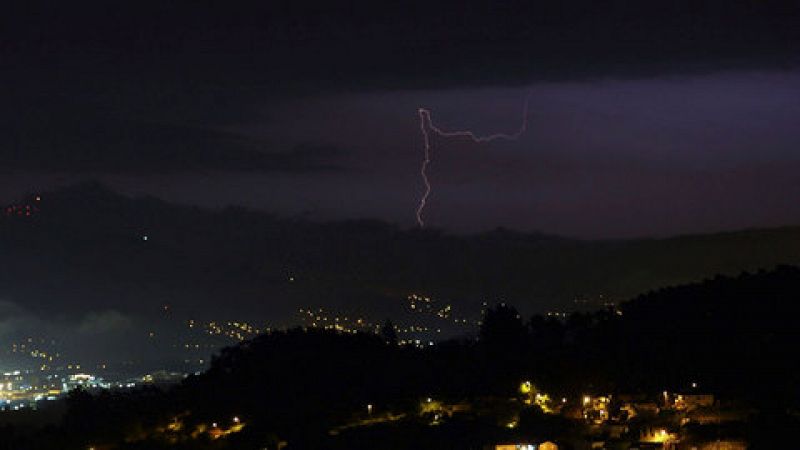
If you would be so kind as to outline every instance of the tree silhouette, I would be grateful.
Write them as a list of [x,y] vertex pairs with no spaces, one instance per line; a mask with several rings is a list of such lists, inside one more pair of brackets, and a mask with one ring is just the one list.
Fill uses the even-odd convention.
[[525,327],[517,310],[513,307],[503,303],[487,311],[480,328],[480,337],[481,341],[490,346],[495,347],[505,346],[518,347],[526,340],[528,335]]
[[381,329],[380,334],[386,343],[393,346],[397,345],[398,340],[394,325],[391,320],[387,319]]

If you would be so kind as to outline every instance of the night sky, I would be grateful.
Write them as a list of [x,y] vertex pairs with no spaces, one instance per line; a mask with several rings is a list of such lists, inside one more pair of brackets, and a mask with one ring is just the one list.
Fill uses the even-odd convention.
[[0,52],[2,86],[0,154],[0,201],[9,202],[24,193],[94,178],[126,193],[149,193],[172,201],[211,206],[240,204],[284,215],[300,215],[314,219],[379,218],[410,228],[423,187],[419,172],[423,149],[416,108],[431,108],[435,123],[445,129],[470,129],[481,135],[517,129],[526,95],[531,100],[528,132],[518,141],[477,145],[460,138],[434,139],[430,175],[434,187],[426,213],[428,225],[460,232],[505,227],[579,237],[658,236],[800,223],[800,187],[797,119],[800,115],[800,7],[758,1],[652,2],[632,7],[625,2],[485,2],[473,0],[433,2],[233,2],[139,2],[126,4],[53,2],[50,6],[16,6],[3,13]]

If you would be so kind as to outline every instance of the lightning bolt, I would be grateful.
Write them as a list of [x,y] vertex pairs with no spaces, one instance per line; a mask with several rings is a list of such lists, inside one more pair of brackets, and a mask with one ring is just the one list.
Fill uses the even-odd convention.
[[428,167],[431,161],[431,132],[441,137],[447,138],[456,137],[464,137],[468,138],[476,144],[487,143],[497,140],[515,141],[527,131],[529,100],[529,94],[525,99],[521,124],[518,130],[512,134],[504,133],[496,133],[484,136],[479,136],[472,131],[468,130],[450,131],[445,131],[433,124],[431,117],[431,110],[424,108],[419,108],[418,113],[420,121],[420,130],[423,137],[423,145],[424,155],[420,169],[420,173],[424,186],[424,191],[420,199],[416,212],[416,219],[420,228],[424,228],[425,224],[423,215],[427,202],[432,190],[432,187],[427,172]]

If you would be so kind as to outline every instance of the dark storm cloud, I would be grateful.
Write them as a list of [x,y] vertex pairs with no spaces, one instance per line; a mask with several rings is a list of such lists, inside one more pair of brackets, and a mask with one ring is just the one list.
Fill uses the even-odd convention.
[[793,68],[800,48],[800,6],[778,2],[720,1],[621,2],[441,1],[376,2],[372,1],[325,2],[288,0],[271,2],[244,1],[235,3],[174,1],[108,2],[53,2],[46,6],[21,3],[9,8],[0,20],[0,78],[3,101],[0,118],[6,130],[0,137],[3,170],[36,170],[68,172],[151,173],[212,169],[297,172],[330,168],[335,163],[315,155],[279,153],[297,143],[266,144],[264,140],[227,133],[225,126],[257,121],[263,124],[274,120],[282,101],[336,92],[480,86],[526,85],[539,80],[580,80],[612,77],[635,78],[745,68]]
[[[404,223],[416,206],[419,188],[419,139],[416,107],[432,107],[441,126],[491,131],[505,128],[524,94],[522,86],[536,88],[529,141],[536,139],[520,157],[497,153],[511,145],[476,150],[444,142],[436,148],[431,173],[435,178],[434,207],[456,186],[452,199],[475,206],[438,224],[475,228],[473,214],[483,205],[495,206],[498,193],[509,189],[518,205],[505,211],[510,226],[537,228],[547,214],[515,212],[528,205],[518,192],[557,197],[594,172],[593,163],[608,168],[609,178],[625,180],[625,167],[656,167],[665,161],[682,170],[705,158],[708,165],[731,155],[788,153],[794,127],[779,121],[764,125],[747,118],[749,102],[717,109],[720,100],[751,89],[747,79],[739,86],[724,83],[730,73],[795,71],[800,47],[800,3],[757,1],[562,2],[460,0],[388,2],[365,1],[325,2],[282,0],[226,3],[205,1],[55,2],[47,8],[19,3],[7,9],[0,22],[0,164],[19,182],[0,180],[0,196],[43,187],[35,176],[98,177],[118,188],[215,206],[239,202],[281,213],[311,210],[336,217],[384,217]],[[643,100],[660,91],[685,101],[665,114],[652,116],[653,104],[621,105],[618,99],[643,78],[650,83],[633,93]],[[730,110],[743,115],[729,119],[733,129],[769,139],[761,142],[736,132],[711,136],[701,122]],[[685,95],[662,81],[670,78],[708,83]],[[756,99],[774,97],[782,88],[757,81]],[[790,107],[767,104],[759,117],[790,116]],[[556,94],[566,82],[588,87],[563,100]],[[348,152],[308,148],[308,142],[331,144]],[[550,180],[565,180],[566,187],[536,190]],[[348,101],[369,96],[360,110],[348,107]],[[603,97],[602,82],[623,82]],[[484,90],[488,98],[470,102],[468,96]],[[603,121],[617,107],[631,112]],[[236,172],[209,178],[206,170]],[[516,91],[499,98],[504,86]],[[501,211],[483,220],[497,222]],[[689,125],[679,124],[688,116],[696,119]]]
[[58,2],[41,11],[24,5],[6,15],[4,53],[39,58],[40,65],[61,64],[80,56],[93,65],[149,67],[167,74],[211,83],[234,84],[281,83],[279,88],[309,90],[375,87],[416,88],[471,84],[527,83],[535,79],[557,80],[609,76],[633,77],[667,73],[686,73],[733,68],[780,67],[796,63],[800,31],[800,5],[794,2],[732,0],[631,2],[462,0],[387,2],[360,0],[330,2],[286,0],[269,2],[243,1],[231,4],[215,2],[132,2],[125,4],[102,2]]
[[279,151],[267,143],[230,132],[183,126],[83,117],[66,116],[48,120],[26,120],[16,124],[5,134],[0,137],[0,158],[3,162],[0,172],[27,171],[70,173],[100,173],[149,174],[201,171],[240,171],[296,173],[341,170],[334,161],[343,151],[335,147],[306,144],[301,144],[288,151]]
[[180,79],[178,75],[152,72],[153,68],[107,67],[81,57],[67,62],[54,57],[52,69],[34,64],[10,67],[0,73],[2,98],[0,105],[0,121],[3,127],[0,136],[0,172],[103,173],[148,174],[213,170],[228,171],[281,172],[294,173],[339,170],[335,159],[341,150],[318,154],[308,152],[307,146],[324,146],[317,143],[276,143],[267,138],[255,138],[226,130],[227,125],[256,115],[261,102],[269,100],[270,94],[258,95],[259,90],[230,87],[225,89],[213,84]]

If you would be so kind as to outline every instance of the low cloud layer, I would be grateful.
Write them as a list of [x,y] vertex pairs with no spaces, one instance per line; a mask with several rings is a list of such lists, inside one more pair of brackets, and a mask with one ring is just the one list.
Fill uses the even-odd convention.
[[[21,367],[37,367],[42,363],[58,365],[101,360],[120,353],[123,349],[130,350],[130,354],[135,355],[142,340],[143,328],[141,318],[114,310],[88,311],[71,318],[64,316],[40,316],[12,301],[0,300],[0,341],[2,345],[0,352],[0,370],[8,370]],[[33,351],[42,352],[51,355],[60,354],[54,361],[39,360],[30,356]]]

